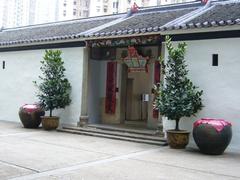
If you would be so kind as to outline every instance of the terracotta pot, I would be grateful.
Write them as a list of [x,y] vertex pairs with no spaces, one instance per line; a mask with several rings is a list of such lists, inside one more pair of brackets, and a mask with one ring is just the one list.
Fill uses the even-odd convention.
[[195,142],[199,148],[201,152],[205,154],[218,155],[222,154],[225,150],[231,141],[232,135],[231,123],[228,122],[224,120],[218,119],[204,118],[206,119],[201,119],[195,122],[194,124],[193,133],[193,137]]
[[41,117],[42,121],[42,125],[43,129],[48,130],[55,130],[59,125],[59,117],[53,116],[51,117],[47,116],[43,116]]
[[41,122],[41,116],[43,116],[45,115],[45,111],[39,106],[35,104],[27,104],[21,107],[20,106],[19,113],[19,117],[22,123],[25,128],[38,128]]
[[174,130],[167,130],[167,140],[170,147],[176,149],[184,149],[189,142],[189,136],[190,132],[183,130],[178,131]]

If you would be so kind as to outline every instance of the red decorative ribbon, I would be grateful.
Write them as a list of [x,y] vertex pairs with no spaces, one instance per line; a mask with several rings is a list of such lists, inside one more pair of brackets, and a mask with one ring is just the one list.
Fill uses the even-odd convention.
[[[161,66],[159,62],[157,60],[154,65],[154,82],[155,84],[160,83],[160,78]],[[159,111],[155,109],[153,109],[153,118],[158,118],[159,114]]]
[[105,113],[108,114],[115,114],[116,106],[116,93],[117,87],[116,89],[117,81],[117,62],[108,62],[107,65],[107,74],[106,91],[105,108]]
[[233,125],[229,122],[222,119],[207,118],[203,118],[198,120],[194,123],[194,125],[192,126],[197,127],[202,124],[207,124],[211,125],[215,128],[217,132],[221,132],[225,126],[231,126]]

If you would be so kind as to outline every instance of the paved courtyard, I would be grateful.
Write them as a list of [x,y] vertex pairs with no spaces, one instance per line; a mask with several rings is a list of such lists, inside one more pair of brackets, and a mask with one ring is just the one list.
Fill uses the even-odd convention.
[[219,180],[224,179],[240,179],[240,154],[229,150],[223,156],[211,156],[203,155],[193,149],[181,150],[173,150],[168,148],[122,141],[62,133],[53,131],[49,132],[40,129],[34,130],[22,128],[20,124],[0,121],[0,179],[10,179],[29,180],[27,179],[42,180],[52,179],[71,180],[138,180],[167,179],[178,179],[182,180],[193,179],[215,179]]

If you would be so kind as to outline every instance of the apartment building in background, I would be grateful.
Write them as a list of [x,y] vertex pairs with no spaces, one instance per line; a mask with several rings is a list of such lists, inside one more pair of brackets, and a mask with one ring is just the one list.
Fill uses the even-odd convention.
[[178,3],[189,2],[194,0],[91,0],[90,3],[90,16],[98,16],[110,14],[124,13],[128,11],[133,5],[135,3],[140,7],[147,7],[154,6],[171,4]]
[[0,7],[0,26],[4,28],[8,28],[36,24],[49,22],[53,22],[57,20],[58,20],[56,8],[57,10],[58,0],[50,0],[52,1],[44,0],[1,0]]
[[99,16],[111,14],[124,13],[128,11],[135,2],[139,7],[146,7],[153,6],[170,4],[175,3],[179,3],[191,1],[192,0],[0,0],[0,27],[6,28],[36,24],[51,22],[66,20],[81,18],[85,18],[91,16]]
[[[59,0],[53,0],[49,1],[45,0],[32,0],[35,1],[34,13],[35,15],[33,20],[31,24],[38,24],[52,22],[58,21],[58,10]],[[31,9],[30,10],[31,12]]]
[[[0,8],[2,11],[0,17],[1,18],[0,23],[1,27],[9,27],[24,26],[30,24],[32,21],[34,17],[34,2],[36,0],[1,0],[1,3]],[[30,11],[31,8],[33,11]]]
[[110,10],[111,0],[90,0],[90,5],[89,10],[90,8],[90,12],[89,16],[93,17],[94,16],[99,16],[103,15],[112,14]]
[[66,20],[80,18],[84,18],[89,17],[89,10],[90,0],[58,0],[58,20]]

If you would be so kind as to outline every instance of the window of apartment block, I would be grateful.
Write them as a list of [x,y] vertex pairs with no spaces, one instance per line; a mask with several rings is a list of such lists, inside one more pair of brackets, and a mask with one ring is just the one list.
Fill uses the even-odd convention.
[[63,16],[66,16],[66,10],[63,11]]
[[115,8],[115,4],[117,3],[113,2],[113,8]]
[[96,9],[97,12],[100,12],[100,6],[97,6]]
[[83,16],[86,17],[90,16],[89,15],[87,10],[84,10],[83,12]]
[[108,6],[105,5],[103,10],[105,14],[107,12]]
[[76,5],[77,4],[76,0],[72,2],[74,3],[72,4]]
[[77,12],[77,10],[75,9],[73,9],[73,15],[76,16]]

